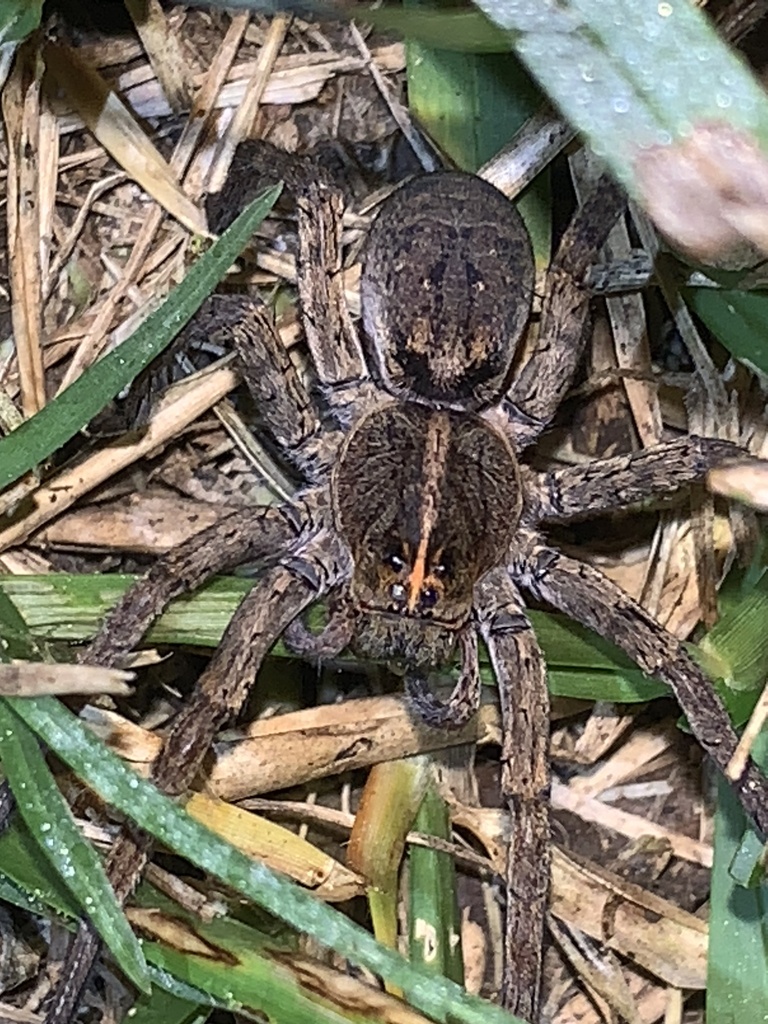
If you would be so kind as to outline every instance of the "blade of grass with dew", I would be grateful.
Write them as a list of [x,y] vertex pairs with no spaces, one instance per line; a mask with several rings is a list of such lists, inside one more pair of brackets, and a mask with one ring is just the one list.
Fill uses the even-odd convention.
[[0,441],[0,489],[8,486],[51,455],[74,436],[169,345],[177,333],[191,318],[243,249],[260,223],[273,207],[281,189],[279,185],[267,190],[250,204],[214,244],[190,269],[184,279],[170,294],[163,304],[146,319],[132,336],[89,368],[71,385],[38,413]]
[[[456,870],[453,858],[447,853],[419,845],[411,845],[409,852],[408,888],[409,952],[411,962],[433,973],[441,974],[460,984],[464,984],[464,969],[461,936],[461,915],[458,903]],[[451,838],[450,818],[446,802],[431,784],[425,795],[413,825],[415,831],[447,840]]]
[[[35,734],[13,714],[5,698],[0,698],[0,758],[6,778],[14,794],[19,812],[32,835],[36,838],[41,852],[76,898],[127,977],[142,991],[148,991],[150,986],[146,963],[141,948],[112,889],[101,861],[93,846],[82,836],[42,754]],[[8,698],[12,701],[24,698]]]
[[[147,890],[139,902],[148,907],[150,913],[145,943],[147,955],[157,966],[209,995],[216,1003],[252,1017],[257,1014],[275,1024],[369,1024],[372,1015],[388,1019],[380,991],[368,989],[368,1005],[364,986],[350,990],[343,983],[337,992],[334,985],[339,976],[334,969],[318,962],[309,967],[306,955],[297,949],[296,937],[292,932],[289,941],[229,917],[202,922],[157,893]],[[153,914],[164,927],[178,930],[169,934],[171,941],[155,941],[151,932]],[[307,983],[308,966],[315,983]]]
[[13,822],[0,836],[0,898],[40,916],[50,916],[51,912],[61,918],[76,920],[79,914],[79,907],[71,892],[64,884],[59,875],[52,871],[50,864],[43,855],[38,844],[21,819],[15,818]]
[[[353,1001],[350,1008],[346,1005],[344,987],[336,1000],[331,983],[324,995],[306,981],[306,959],[296,953],[295,933],[270,927],[268,932],[225,915],[206,922],[184,910],[146,883],[142,883],[131,902],[149,911],[143,946],[153,986],[151,996],[140,996],[131,1012],[131,1020],[142,1019],[142,1007],[146,1007],[146,1021],[167,1019],[154,1016],[153,1001],[159,991],[167,991],[172,998],[171,1005],[208,1006],[231,1010],[260,1022],[266,1013],[274,1024],[297,1024],[298,1020],[322,1024],[339,1024],[343,1021],[365,1024],[372,1016]],[[18,819],[0,838],[0,899],[42,916],[54,914],[71,922],[78,919],[78,907],[68,892],[52,874],[23,822]],[[167,942],[157,938],[153,925],[167,935]],[[167,1005],[158,995],[159,1006]]]
[[[586,700],[603,699],[627,703],[642,702],[670,693],[664,683],[647,677],[619,650],[607,641],[561,615],[535,611],[529,613],[549,666],[549,683],[552,694]],[[12,599],[34,637],[52,641],[83,642],[91,638],[107,612],[136,578],[128,575],[82,575],[57,574],[41,576],[0,576],[0,591]],[[217,646],[236,607],[253,585],[253,581],[242,577],[219,577],[195,593],[174,602],[147,634],[145,644],[183,644],[207,647]],[[484,651],[482,670],[484,683],[495,684]],[[279,641],[271,652],[273,656],[296,657]],[[319,626],[321,612],[316,607],[308,618],[310,626]],[[349,665],[356,662],[350,655]]]
[[[636,173],[636,158],[641,148],[667,144],[687,136],[697,124],[724,123],[753,137],[763,149],[768,149],[768,101],[761,87],[743,61],[721,40],[703,13],[690,3],[660,3],[656,0],[614,0],[610,4],[579,0],[556,5],[521,4],[515,0],[478,0],[477,5],[491,20],[509,33],[510,44],[537,81],[632,195],[642,201],[642,189]],[[701,88],[704,77],[709,87]]]
[[[101,861],[93,846],[82,836],[42,754],[35,734],[11,712],[13,707],[0,697],[0,761],[24,823],[37,845],[29,852],[35,861],[47,860],[59,879],[89,917],[126,975],[143,991],[149,991],[147,967],[139,944],[110,885]],[[0,649],[0,662],[7,663],[14,657],[27,657],[37,652],[19,612],[7,595],[0,593],[0,615],[5,643]]]
[[6,699],[13,712],[26,722],[87,786],[93,789],[99,796],[167,846],[286,923],[349,960],[381,976],[402,989],[408,1001],[438,1022],[457,1024],[510,1024],[518,1019],[442,978],[431,978],[411,966],[400,955],[379,945],[368,932],[260,864],[252,861],[185,814],[178,805],[132,771],[88,731],[87,727],[54,698]]
[[[709,915],[709,943],[707,973],[706,1008],[707,1019],[718,1024],[764,1024],[768,1002],[768,883],[762,870],[756,884],[745,887],[735,881],[732,874],[733,864],[744,844],[744,834],[752,831],[752,827],[726,781],[719,777]],[[764,732],[753,751],[756,760],[764,766],[768,758],[768,737]]]

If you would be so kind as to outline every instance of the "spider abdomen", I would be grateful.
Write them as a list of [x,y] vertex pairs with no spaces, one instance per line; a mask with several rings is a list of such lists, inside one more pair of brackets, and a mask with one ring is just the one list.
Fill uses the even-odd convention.
[[400,397],[422,399],[452,408],[479,409],[500,396],[518,343],[529,317],[534,279],[533,253],[527,230],[515,207],[493,186],[474,175],[446,172],[414,179],[388,197],[371,229],[366,247],[360,290],[363,320],[377,370],[386,389]]

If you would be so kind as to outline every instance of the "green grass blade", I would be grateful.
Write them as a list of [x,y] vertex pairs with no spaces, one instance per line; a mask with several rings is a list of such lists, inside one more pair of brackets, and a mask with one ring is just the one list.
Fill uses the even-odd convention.
[[59,876],[52,870],[49,862],[44,858],[36,841],[17,815],[12,824],[0,836],[0,898],[41,916],[50,916],[51,912],[62,918],[78,919],[79,913],[78,904]]
[[43,5],[42,0],[0,0],[0,46],[17,42],[25,38],[39,26]]
[[[14,699],[0,699],[0,758],[5,776],[14,794],[20,815],[26,827],[0,862],[4,873],[10,874],[10,866],[23,853],[23,859],[35,867],[39,876],[35,890],[39,893],[46,891],[59,912],[71,911],[70,893],[89,917],[126,975],[143,991],[149,991],[147,967],[139,944],[115,896],[97,852],[81,834],[41,752],[35,734],[13,713]],[[4,641],[0,651],[0,662],[38,656],[39,652],[14,604],[4,593],[0,593],[0,635]]]
[[[344,985],[338,993],[319,991],[316,984],[306,982],[306,958],[297,951],[296,935],[284,928],[280,933],[272,926],[266,931],[227,915],[205,921],[183,909],[146,883],[142,884],[132,902],[160,917],[167,927],[177,929],[174,939],[167,943],[145,936],[143,947],[153,986],[151,994],[140,996],[131,1011],[130,1020],[142,1024],[172,1024],[177,1021],[204,1019],[213,1007],[235,1011],[241,1016],[261,1022],[267,1017],[274,1024],[339,1024],[343,1022],[370,1024],[371,1015],[362,1004],[348,998]],[[45,875],[38,871],[29,853],[36,845],[19,819],[0,839],[0,899],[46,917],[51,911],[76,921],[78,908],[63,889],[63,901],[54,891],[53,900]]]
[[154,985],[150,994],[141,996],[130,1010],[130,1024],[204,1024],[212,1010],[211,1006],[202,1007],[199,1002],[193,1001]]
[[140,945],[125,917],[99,857],[92,845],[82,836],[41,752],[36,736],[12,710],[21,698],[0,698],[0,756],[5,774],[16,799],[18,810],[44,857],[48,859],[55,871],[79,902],[127,977],[142,991],[150,991],[147,967]]
[[[511,53],[502,54],[457,52],[416,39],[408,39],[406,49],[409,109],[437,145],[460,169],[475,172],[505,146],[516,132],[543,104],[544,98],[523,64]],[[551,208],[548,173],[542,173],[516,202],[531,236],[538,267],[547,267],[551,254]],[[426,7],[426,0],[407,0],[404,16]],[[438,6],[447,23],[457,13],[443,0]],[[460,12],[480,16],[479,12]]]
[[[670,692],[664,684],[648,677],[613,645],[563,616],[535,611],[529,614],[548,663],[550,688],[553,694],[588,700],[601,699],[630,703],[647,701]],[[81,575],[56,574],[43,576],[0,576],[0,597],[4,594],[14,602],[32,635],[40,640],[82,642],[92,636],[108,611],[136,577],[125,575]],[[146,644],[184,644],[207,647],[217,646],[235,609],[253,584],[252,580],[240,577],[220,577],[190,596],[175,601],[147,635]],[[296,657],[279,642],[272,651],[273,656]],[[483,680],[493,686],[493,676],[485,658],[483,669]],[[316,609],[309,619],[310,624],[319,622],[320,612]],[[350,656],[349,666],[356,664]]]
[[768,295],[764,292],[706,288],[685,289],[685,298],[690,307],[733,356],[751,367],[755,367],[764,374],[768,374]]
[[753,136],[764,149],[768,147],[768,102],[759,83],[738,56],[720,39],[705,15],[690,3],[661,3],[656,0],[614,0],[610,3],[576,0],[561,4],[526,4],[511,0],[478,0],[477,6],[509,34],[510,43],[533,76],[633,196],[643,201],[634,165],[640,149],[684,138],[696,125],[721,123]]
[[[433,973],[441,974],[460,984],[465,980],[461,940],[461,915],[458,904],[456,867],[453,858],[449,854],[413,844],[409,852],[408,893],[409,905],[409,949],[411,962]],[[451,838],[450,816],[445,801],[434,787],[429,787],[413,825],[415,831],[447,840]]]
[[[768,1002],[768,883],[763,872],[759,883],[747,888],[737,883],[733,876],[734,859],[738,859],[744,847],[744,835],[752,832],[752,827],[725,779],[719,778],[717,811],[715,818],[714,853],[710,903],[706,1006],[707,1020],[720,1024],[764,1024]],[[753,753],[758,761],[764,763],[768,746],[768,737],[764,734]]]
[[154,910],[159,909],[163,916],[182,929],[198,946],[200,953],[184,952],[173,945],[146,939],[147,957],[162,970],[184,981],[195,989],[207,993],[215,1004],[260,1021],[267,1020],[272,1024],[370,1024],[370,1014],[352,998],[345,1005],[344,994],[334,994],[332,984],[326,993],[316,984],[306,984],[306,959],[298,950],[294,933],[276,936],[228,916],[203,922],[173,904],[150,887],[143,887],[139,902]]
[[90,733],[86,726],[54,699],[40,698],[15,702],[14,710],[82,780],[102,798],[169,847],[300,932],[400,987],[409,1001],[437,1021],[473,1024],[508,1024],[517,1019],[444,979],[430,978],[414,968],[398,954],[379,945],[368,932],[260,864],[253,861],[192,819],[174,802],[133,772]]
[[169,343],[194,314],[243,249],[255,230],[273,206],[280,192],[280,187],[273,187],[254,200],[238,217],[222,236],[193,266],[160,307],[149,316],[129,339],[90,367],[69,387],[38,413],[0,441],[0,489],[8,486],[51,455],[74,436],[146,367]]
[[[512,54],[470,54],[447,50],[438,44],[431,46],[419,40],[409,40],[406,45],[407,73],[409,109],[439,147],[462,169],[474,172],[499,151],[528,118],[540,108],[544,99],[528,73]],[[409,0],[404,14],[426,6],[421,0]]]

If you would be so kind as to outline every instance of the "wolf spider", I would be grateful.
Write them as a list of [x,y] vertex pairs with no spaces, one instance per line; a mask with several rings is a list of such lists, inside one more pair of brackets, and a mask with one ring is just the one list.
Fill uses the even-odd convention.
[[[441,172],[406,183],[386,200],[368,235],[361,285],[363,333],[356,332],[344,303],[340,256],[341,199],[335,190],[317,179],[299,189],[298,285],[304,331],[314,364],[315,390],[310,394],[293,369],[267,312],[257,303],[223,295],[208,301],[193,330],[233,336],[243,372],[272,443],[305,483],[292,502],[234,512],[155,564],[110,613],[82,661],[119,665],[171,599],[244,562],[259,562],[260,578],[240,604],[189,705],[175,721],[153,771],[156,784],[173,795],[188,790],[218,729],[240,710],[264,657],[280,634],[301,654],[327,657],[350,645],[363,657],[401,662],[413,709],[428,725],[450,727],[466,721],[479,705],[478,638],[486,645],[498,684],[503,720],[502,789],[512,820],[507,876],[504,1001],[519,1016],[536,1019],[548,875],[548,705],[545,665],[525,610],[522,591],[577,620],[621,647],[644,671],[669,683],[701,744],[722,770],[735,750],[737,736],[710,683],[677,640],[600,571],[553,548],[537,527],[604,513],[676,491],[740,449],[725,441],[686,436],[631,455],[596,460],[591,466],[535,472],[521,459],[554,417],[582,354],[590,304],[583,277],[623,205],[618,190],[605,180],[572,221],[550,269],[538,340],[522,370],[512,365],[529,317],[534,280],[531,243],[517,210],[499,191],[475,176]],[[129,893],[149,852],[147,837],[124,833],[109,855],[109,871],[121,899]],[[762,830],[768,829],[767,782],[752,763],[733,787]],[[96,950],[93,934],[82,925],[65,975],[71,996],[82,982],[82,965]],[[449,663],[458,650],[460,679],[444,704],[426,686],[430,670]],[[305,608],[328,596],[329,622],[318,636],[301,622]]]

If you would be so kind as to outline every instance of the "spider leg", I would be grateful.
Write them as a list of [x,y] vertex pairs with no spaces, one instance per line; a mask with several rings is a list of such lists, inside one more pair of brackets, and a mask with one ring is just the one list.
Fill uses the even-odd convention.
[[361,409],[373,409],[385,398],[371,380],[358,334],[351,320],[345,297],[341,249],[343,198],[338,189],[315,177],[300,189],[297,198],[299,240],[297,258],[297,280],[304,331],[316,371],[321,393],[340,425],[348,425]]
[[[647,612],[616,585],[593,567],[566,556],[549,546],[533,532],[521,531],[520,541],[515,547],[511,568],[514,577],[526,590],[621,647],[645,672],[662,680],[670,686],[697,739],[721,771],[725,770],[736,749],[737,737],[728,715],[710,681],[688,654],[683,644],[659,625]],[[741,777],[732,785],[746,810],[763,833],[768,833],[768,780],[751,761]]]
[[283,638],[287,646],[297,654],[303,657],[320,660],[335,657],[349,645],[354,635],[355,620],[346,609],[333,609],[328,621],[320,633],[316,634],[310,630],[299,615],[286,628]]
[[405,694],[418,717],[429,727],[447,729],[461,729],[479,710],[481,695],[481,680],[479,670],[477,636],[472,626],[464,628],[459,635],[462,668],[460,676],[446,703],[439,700],[429,687],[426,678],[418,673],[408,673],[405,678]]
[[532,354],[512,384],[500,407],[507,419],[513,442],[518,451],[532,444],[550,422],[570,387],[587,339],[590,295],[584,283],[586,274],[625,203],[624,193],[608,178],[603,176],[574,216],[561,241],[548,273],[538,337]]
[[[333,445],[322,432],[320,413],[299,376],[276,329],[272,313],[258,298],[236,294],[214,294],[208,298],[185,331],[184,340],[219,343],[224,350],[234,344],[242,377],[255,403],[256,425],[271,438],[282,459],[305,479],[314,482],[322,472],[318,459],[328,463],[340,438]],[[331,451],[322,459],[330,446]]]
[[487,574],[476,587],[479,625],[498,684],[502,723],[501,790],[511,816],[506,875],[506,921],[503,964],[503,1006],[516,1015],[530,1021],[537,1021],[542,965],[542,944],[550,879],[549,768],[549,698],[544,660],[518,591],[503,568]]
[[[116,665],[132,650],[152,623],[174,597],[194,590],[215,574],[247,561],[269,558],[302,539],[313,527],[316,515],[312,500],[291,506],[239,510],[191,539],[187,544],[158,560],[144,577],[129,590],[106,619],[98,635],[80,660],[105,665]],[[208,299],[186,332],[189,338],[201,337],[211,340],[233,338],[246,383],[262,415],[264,424],[285,459],[311,481],[333,458],[341,438],[336,432],[321,433],[320,419],[277,334],[271,318],[261,303],[240,296],[218,295]]]
[[121,664],[172,600],[181,595],[193,591],[215,575],[251,560],[275,559],[301,542],[313,530],[317,514],[312,506],[315,502],[301,501],[293,505],[238,510],[193,537],[182,547],[174,549],[155,562],[148,572],[130,587],[106,617],[93,641],[80,655],[81,663],[110,667]]
[[670,496],[687,484],[702,478],[708,470],[725,461],[747,457],[743,449],[729,441],[691,436],[658,445],[640,452],[598,460],[586,466],[570,467],[536,475],[530,504],[536,521],[544,520],[556,522],[601,513],[639,503],[651,497]]
[[[175,720],[152,770],[152,779],[161,790],[174,796],[189,790],[219,728],[241,710],[262,661],[284,629],[303,609],[346,579],[350,572],[349,556],[336,535],[321,531],[294,554],[269,570],[244,599],[231,620],[220,645],[197,684],[190,704]],[[45,1018],[46,1024],[64,1024],[72,1018],[101,942],[89,922],[82,921],[63,968],[61,985],[57,988]],[[150,852],[151,838],[135,829],[125,829],[114,844],[106,863],[108,876],[121,902],[125,900],[138,882]]]

